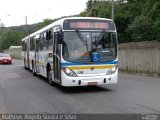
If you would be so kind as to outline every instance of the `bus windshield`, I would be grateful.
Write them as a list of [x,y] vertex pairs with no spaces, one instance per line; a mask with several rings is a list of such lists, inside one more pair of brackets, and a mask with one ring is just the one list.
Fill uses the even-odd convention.
[[93,51],[99,54],[100,58],[99,62],[107,62],[116,59],[117,55],[117,45],[116,34],[115,32],[101,31],[94,31],[90,32],[86,31],[74,31],[70,32],[66,31],[68,32],[64,32],[64,41],[62,51],[64,52],[62,52],[64,60],[68,61],[69,62],[88,63],[92,62],[91,61],[91,54]]

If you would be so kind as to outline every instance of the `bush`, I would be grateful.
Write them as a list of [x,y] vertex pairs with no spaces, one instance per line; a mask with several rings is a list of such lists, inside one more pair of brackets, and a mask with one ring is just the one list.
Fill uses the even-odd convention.
[[142,15],[139,16],[138,16],[134,19],[133,23],[129,25],[129,30],[132,34],[131,35],[132,40],[135,41],[145,41],[150,40],[148,41],[153,40],[157,39],[156,38],[155,35],[155,31],[153,25],[153,23],[149,18]]

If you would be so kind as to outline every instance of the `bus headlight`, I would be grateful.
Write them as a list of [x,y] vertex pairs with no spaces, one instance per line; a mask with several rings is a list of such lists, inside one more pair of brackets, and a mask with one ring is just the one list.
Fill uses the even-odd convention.
[[119,66],[115,65],[113,67],[106,71],[108,72],[106,73],[107,75],[115,73],[118,67]]
[[63,68],[63,72],[64,71],[66,75],[73,77],[77,77],[77,74],[73,71],[68,68]]

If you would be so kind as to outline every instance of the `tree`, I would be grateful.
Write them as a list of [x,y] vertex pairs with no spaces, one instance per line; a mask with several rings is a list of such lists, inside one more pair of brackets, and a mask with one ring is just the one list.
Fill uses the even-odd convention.
[[[118,38],[119,42],[130,42],[135,41],[152,40],[156,40],[154,39],[160,40],[160,20],[159,22],[160,16],[160,2],[156,0],[119,0],[115,1],[115,19],[114,19],[118,33]],[[80,16],[87,16],[91,17],[93,16],[106,18],[110,18],[111,12],[111,5],[110,1],[106,1],[104,2],[96,0],[89,0],[87,3],[87,8],[85,11],[81,12]]]
[[7,49],[12,45],[13,45],[17,46],[18,44],[18,46],[21,45],[21,41],[24,36],[24,34],[20,32],[12,31],[8,31],[4,33],[2,38],[3,42],[3,49]]
[[160,2],[155,2],[151,10],[150,15],[153,20],[160,19]]
[[155,20],[154,27],[156,34],[156,38],[159,42],[160,40],[160,20],[157,20],[156,22]]
[[87,3],[87,9],[79,14],[81,15],[79,16],[88,17],[98,17],[107,18],[111,18],[111,4],[107,1],[97,1],[89,0]]
[[133,41],[143,41],[150,40],[148,41],[152,40],[155,40],[155,31],[153,27],[153,22],[149,18],[142,15],[138,16],[137,16],[133,22],[133,23],[129,25],[129,30],[131,33],[132,42]]

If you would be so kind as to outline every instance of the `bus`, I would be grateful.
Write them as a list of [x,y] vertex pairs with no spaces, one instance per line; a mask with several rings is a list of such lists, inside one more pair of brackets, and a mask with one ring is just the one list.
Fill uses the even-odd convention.
[[69,17],[60,19],[41,29],[29,35],[22,39],[22,57],[24,64],[25,69],[30,69],[34,75],[40,75],[46,78],[51,85],[59,84],[63,86],[86,86],[95,85],[112,84],[116,84],[118,80],[118,68],[117,45],[117,34],[116,27],[113,20],[109,19],[92,17]]

